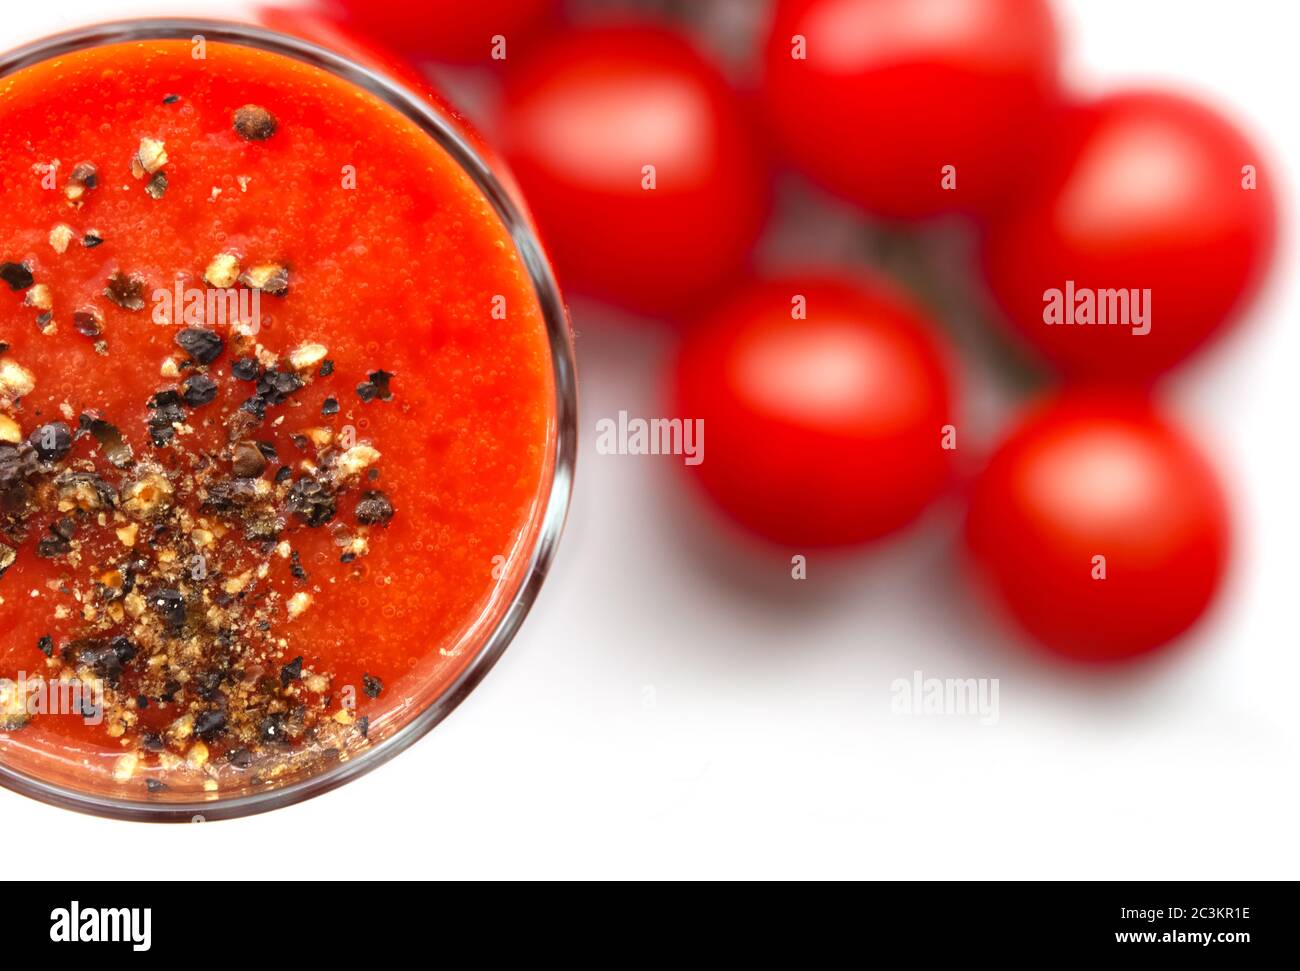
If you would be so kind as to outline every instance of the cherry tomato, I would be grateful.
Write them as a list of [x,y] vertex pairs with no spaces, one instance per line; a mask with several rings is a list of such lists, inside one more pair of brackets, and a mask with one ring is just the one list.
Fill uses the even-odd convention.
[[321,8],[328,15],[394,49],[408,55],[422,55],[453,62],[488,61],[492,56],[496,36],[505,38],[506,61],[513,55],[512,45],[525,40],[552,16],[557,5],[556,0],[321,0]]
[[526,202],[511,173],[466,117],[439,92],[416,65],[366,36],[359,35],[346,24],[304,8],[265,6],[257,8],[257,20],[268,28],[306,40],[331,50],[398,83],[428,101],[476,151],[488,164],[496,177],[522,211],[527,212]]
[[[1169,94],[1131,91],[1078,107],[1067,113],[1058,150],[1043,176],[991,227],[985,246],[986,273],[993,291],[1014,330],[1063,374],[1145,383],[1180,362],[1240,313],[1264,276],[1273,248],[1276,202],[1258,151],[1223,118],[1195,102]],[[1120,324],[1058,324],[1058,320],[1088,320],[1087,300],[1100,308],[1104,291],[1108,319],[1119,318]],[[1068,309],[1067,285],[1073,289],[1077,314],[1061,317],[1048,303]],[[1111,301],[1110,290],[1126,295],[1129,308]]]
[[1154,650],[1188,629],[1203,613],[1220,584],[1228,554],[1230,533],[1226,503],[1213,470],[1184,435],[1161,418],[1146,399],[1115,392],[1077,392],[1038,407],[1002,443],[973,488],[965,534],[981,583],[1009,616],[1052,652],[1078,661],[1105,662],[1122,660]]
[[367,34],[360,34],[345,22],[304,8],[292,7],[263,6],[257,8],[257,20],[270,29],[295,36],[327,48],[406,86],[446,109],[447,104],[416,66]]
[[740,109],[721,74],[683,37],[657,25],[620,25],[584,29],[566,34],[509,73],[499,138],[557,263],[561,284],[638,309],[657,312],[679,308],[741,267],[766,218],[767,177]]
[[1047,0],[779,0],[767,45],[764,89],[774,133],[787,156],[820,183],[881,216],[911,220],[953,210],[981,212],[995,207],[1019,174],[1034,166],[1057,95],[1057,36]]
[[953,413],[947,360],[932,334],[929,320],[882,281],[821,275],[768,280],[744,289],[686,336],[674,376],[675,413],[686,419],[703,419],[704,460],[692,468],[708,495],[738,523],[770,541],[797,549],[848,545],[883,536],[911,522],[949,483],[951,450],[944,447]]

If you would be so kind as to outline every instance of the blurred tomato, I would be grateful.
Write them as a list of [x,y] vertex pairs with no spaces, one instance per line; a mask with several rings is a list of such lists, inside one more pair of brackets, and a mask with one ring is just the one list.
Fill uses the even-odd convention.
[[[1169,94],[1128,92],[1069,111],[1057,153],[1044,174],[991,229],[985,251],[986,272],[995,295],[1015,330],[1060,371],[1073,376],[1146,382],[1188,356],[1244,306],[1265,273],[1272,250],[1275,228],[1275,203],[1267,172],[1255,170],[1257,188],[1249,188],[1248,169],[1262,165],[1258,151],[1224,119],[1197,103]],[[1150,291],[1148,333],[1138,334],[1147,324],[1078,326],[1045,323],[1045,294],[1053,289],[1064,292],[1068,282],[1079,291]]]
[[404,54],[428,56],[437,59],[458,62],[486,61],[491,57],[494,37],[505,37],[507,58],[514,55],[513,45],[547,22],[557,6],[556,0],[321,0],[320,7],[329,16]]
[[527,218],[527,205],[512,175],[468,119],[435,88],[417,66],[369,38],[358,34],[345,24],[302,8],[269,6],[257,8],[257,20],[268,28],[306,40],[331,50],[400,84],[432,105],[492,169],[494,175]]
[[[779,0],[766,51],[765,98],[776,137],[789,158],[828,188],[887,218],[914,219],[950,210],[985,211],[995,206],[1018,175],[1033,167],[1057,94],[1057,36],[1046,0]],[[955,189],[944,188],[945,166],[955,166]]]
[[1080,392],[1047,404],[1030,414],[998,450],[973,489],[966,534],[978,573],[992,595],[1026,631],[1055,653],[1077,660],[1099,662],[1121,660],[1155,649],[1187,630],[1206,608],[1220,583],[1228,553],[1230,531],[1225,500],[1212,469],[1184,436],[1161,419],[1145,399],[1113,393]]
[[368,35],[359,34],[345,22],[322,15],[305,8],[265,6],[257,8],[257,20],[268,28],[303,39],[327,48],[406,86],[444,108],[448,108],[444,98],[433,89],[428,80],[414,65]]
[[882,536],[912,521],[949,481],[951,451],[944,448],[945,427],[953,420],[947,365],[923,315],[882,282],[822,276],[800,276],[761,282],[739,293],[687,336],[675,371],[674,412],[686,419],[704,419],[704,462],[692,468],[707,492],[735,520],[764,538],[796,548],[846,545]]
[[625,25],[583,29],[565,35],[510,71],[504,98],[500,141],[541,227],[563,284],[643,311],[674,310],[741,267],[766,218],[766,170],[759,160],[739,107],[721,74],[684,38],[662,27]]

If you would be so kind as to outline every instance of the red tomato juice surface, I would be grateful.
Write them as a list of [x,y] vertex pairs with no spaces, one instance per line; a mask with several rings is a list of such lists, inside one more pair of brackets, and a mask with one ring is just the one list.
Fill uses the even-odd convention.
[[[323,759],[350,758],[446,686],[471,659],[524,561],[549,485],[555,394],[545,325],[528,275],[497,213],[451,156],[407,118],[351,83],[284,56],[228,44],[155,41],[92,48],[30,66],[0,81],[0,680],[0,760],[143,794],[264,786]],[[53,686],[102,687],[75,712],[54,712]]]

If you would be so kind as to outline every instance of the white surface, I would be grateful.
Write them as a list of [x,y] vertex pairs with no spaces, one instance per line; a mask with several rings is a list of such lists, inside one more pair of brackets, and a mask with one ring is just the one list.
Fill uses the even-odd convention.
[[[813,558],[806,583],[793,584],[779,560],[766,569],[717,552],[672,460],[595,455],[594,420],[619,411],[655,415],[662,336],[611,329],[579,311],[585,442],[571,526],[539,606],[498,668],[450,720],[397,761],[332,794],[267,816],[200,826],[134,828],[149,860],[203,860],[203,878],[283,875],[276,861],[291,844],[297,872],[309,877],[735,876],[1004,877],[1297,877],[1296,827],[1299,657],[1294,615],[1297,529],[1295,438],[1300,309],[1289,241],[1278,259],[1272,290],[1240,337],[1180,378],[1175,398],[1232,473],[1245,542],[1223,607],[1177,655],[1128,677],[1089,680],[1027,662],[988,631],[953,576],[947,546],[956,520],[942,509],[910,538],[872,555],[836,565]],[[1086,81],[1157,80],[1212,94],[1260,134],[1288,189],[1300,185],[1294,7],[1273,2],[1079,0],[1062,6],[1073,32],[1073,63]],[[0,791],[0,829],[58,837],[7,841],[8,872],[53,878],[83,873],[86,846],[119,845],[125,824],[66,814]],[[1001,720],[988,728],[968,719],[891,717],[889,684],[916,669],[937,677],[1000,677]],[[65,24],[159,10],[152,4],[64,0],[12,9],[0,33],[3,45]],[[212,9],[174,1],[166,12]],[[138,876],[182,875],[172,866]]]

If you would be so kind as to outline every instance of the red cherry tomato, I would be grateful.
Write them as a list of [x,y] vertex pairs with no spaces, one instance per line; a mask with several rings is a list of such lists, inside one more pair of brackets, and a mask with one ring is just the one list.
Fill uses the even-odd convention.
[[[774,133],[787,155],[818,182],[885,218],[914,219],[952,210],[986,211],[996,205],[1017,176],[1034,165],[1057,94],[1057,37],[1047,0],[779,0],[766,51],[765,94]],[[945,188],[945,166],[954,166],[955,189]]]
[[436,59],[457,62],[487,61],[492,57],[494,38],[500,36],[506,39],[506,59],[514,55],[513,45],[526,39],[552,16],[557,5],[556,0],[321,0],[322,10],[328,15],[373,38],[384,45],[408,55],[425,55]]
[[1230,532],[1226,503],[1213,470],[1184,436],[1160,418],[1145,399],[1112,393],[1089,392],[1070,395],[1033,411],[997,451],[973,489],[965,534],[981,581],[994,598],[1026,632],[1057,654],[1080,661],[1103,662],[1126,659],[1160,647],[1188,629],[1205,610],[1220,583],[1228,554]]
[[558,39],[510,73],[504,98],[500,141],[550,247],[564,285],[641,310],[658,311],[676,309],[742,267],[766,217],[767,178],[738,105],[721,74],[684,38],[662,27],[625,25],[584,29]]
[[257,8],[257,20],[270,29],[295,36],[327,48],[404,85],[427,98],[445,110],[452,110],[443,97],[434,90],[428,80],[417,67],[368,35],[359,34],[345,23],[303,8],[263,6]]
[[429,102],[476,151],[489,165],[496,177],[518,206],[527,214],[527,205],[513,176],[467,118],[438,91],[416,65],[366,36],[361,36],[345,24],[302,8],[265,6],[257,8],[257,20],[268,28],[306,40],[331,50],[400,84]]
[[[1014,330],[1061,372],[1073,376],[1147,382],[1188,356],[1241,311],[1265,274],[1273,246],[1276,207],[1268,173],[1257,150],[1223,118],[1193,101],[1167,94],[1134,91],[1075,108],[1066,117],[1057,153],[1044,174],[991,228],[985,247],[986,272],[992,289]],[[1065,320],[1088,320],[1086,301],[1105,291],[1126,291],[1130,306],[1112,305],[1121,324],[1046,324],[1047,292],[1058,290],[1064,307],[1069,283],[1080,313]],[[1254,166],[1256,188],[1245,188],[1243,166]]]
[[[675,371],[675,413],[686,419],[704,419],[704,460],[692,468],[707,493],[737,522],[768,540],[795,548],[841,546],[880,537],[910,523],[950,481],[950,451],[944,448],[945,427],[953,420],[947,363],[922,313],[880,281],[817,276],[770,280],[745,289],[687,335]],[[797,319],[802,305],[807,319]]]

